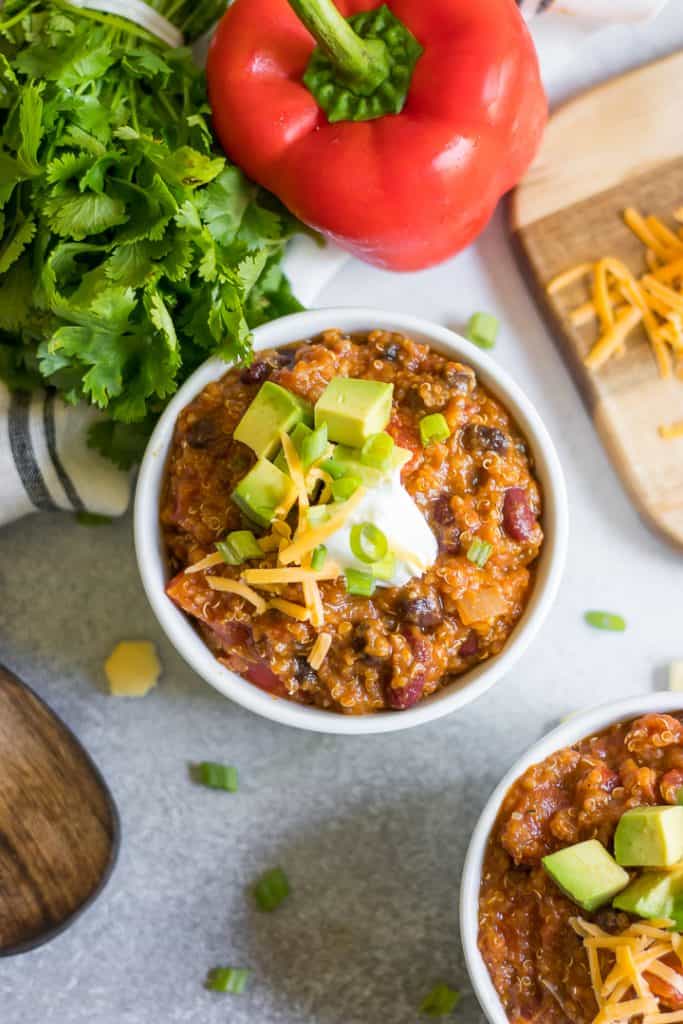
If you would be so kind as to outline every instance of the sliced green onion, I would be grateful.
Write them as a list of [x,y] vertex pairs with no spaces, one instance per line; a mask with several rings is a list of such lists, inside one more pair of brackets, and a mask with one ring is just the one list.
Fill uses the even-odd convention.
[[352,527],[350,533],[350,547],[354,556],[361,561],[368,564],[381,561],[386,555],[388,551],[388,543],[385,533],[374,524],[369,521],[361,524],[357,524]]
[[423,417],[420,421],[419,426],[421,439],[423,447],[426,447],[432,443],[446,441],[450,436],[450,430],[447,422],[444,416],[440,412]]
[[447,1016],[453,1012],[459,1002],[460,996],[459,992],[442,983],[437,985],[425,998],[422,1002],[420,1008],[420,1012],[425,1015],[433,1017]]
[[200,782],[205,786],[211,788],[225,790],[229,792],[237,792],[238,788],[238,771],[236,767],[213,762],[201,762],[198,766],[198,777]]
[[327,423],[323,423],[320,427],[303,438],[301,445],[300,455],[304,468],[309,468],[322,457],[327,448],[328,442],[328,428]]
[[321,468],[331,476],[335,481],[345,476],[347,470],[345,466],[338,462],[333,457],[323,462]]
[[346,501],[353,495],[362,482],[357,477],[349,476],[345,476],[339,479],[334,479],[331,485],[332,494],[335,500],[340,501]]
[[585,613],[585,621],[590,625],[595,628],[603,630],[621,632],[625,631],[627,625],[625,619],[619,615],[603,611],[589,611]]
[[89,527],[95,527],[112,524],[113,520],[112,517],[90,512],[84,509],[75,512],[75,519],[79,525]]
[[370,567],[370,571],[375,579],[385,581],[389,581],[395,576],[396,570],[396,557],[393,552],[389,552],[382,560],[374,562]]
[[246,530],[230,532],[223,541],[217,542],[215,546],[227,564],[238,565],[250,559],[259,559],[263,557],[263,552],[257,542],[253,532]]
[[205,987],[210,990],[225,993],[239,995],[243,994],[246,988],[250,972],[247,968],[218,967],[209,970],[205,983]]
[[386,431],[372,435],[367,439],[362,448],[360,457],[361,463],[385,472],[390,467],[395,443],[392,437]]
[[325,564],[327,556],[327,549],[325,545],[318,545],[313,551],[311,559],[311,567],[315,572],[322,570]]
[[369,573],[353,569],[347,569],[345,573],[346,587],[347,593],[356,596],[370,597],[374,594],[376,586],[376,579]]
[[267,912],[273,911],[279,907],[289,894],[290,890],[289,881],[283,870],[278,867],[265,873],[256,884],[253,891],[257,903],[260,909]]
[[491,349],[495,347],[500,325],[499,320],[491,314],[484,312],[476,312],[470,319],[468,325],[466,334],[468,339],[479,347],[485,349]]
[[490,543],[475,537],[472,541],[467,552],[466,556],[469,561],[481,568],[484,568],[493,550]]

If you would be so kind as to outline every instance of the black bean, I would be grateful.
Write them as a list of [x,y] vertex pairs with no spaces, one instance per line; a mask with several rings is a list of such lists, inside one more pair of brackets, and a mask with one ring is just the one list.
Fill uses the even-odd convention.
[[317,674],[305,657],[300,656],[296,656],[295,661],[295,674],[297,679],[301,682],[312,685],[317,683]]
[[240,378],[243,384],[256,384],[265,381],[270,375],[272,368],[269,364],[263,361],[254,361],[251,365],[245,368],[242,372]]
[[442,494],[432,504],[432,514],[435,526],[435,531],[439,544],[440,551],[445,554],[454,555],[458,554],[460,549],[460,530],[456,523],[455,517],[450,502],[449,495]]
[[278,364],[279,368],[286,368],[288,369],[292,367],[296,361],[297,348],[289,348],[278,350],[277,355]]
[[404,620],[415,625],[424,632],[431,631],[443,622],[443,608],[439,595],[429,591],[426,595],[412,597],[406,594],[401,603],[401,610]]
[[205,449],[219,437],[219,427],[213,420],[206,418],[197,421],[189,425],[185,435],[187,443],[194,449]]
[[447,364],[443,374],[446,382],[450,389],[461,394],[468,394],[474,389],[476,381],[474,374],[466,371],[454,364]]
[[480,424],[468,424],[462,430],[462,444],[469,452],[476,452],[491,451],[502,454],[507,451],[509,442],[505,434],[497,428],[488,427]]
[[383,352],[383,358],[389,361],[394,362],[398,359],[400,352],[400,345],[394,343],[387,345]]

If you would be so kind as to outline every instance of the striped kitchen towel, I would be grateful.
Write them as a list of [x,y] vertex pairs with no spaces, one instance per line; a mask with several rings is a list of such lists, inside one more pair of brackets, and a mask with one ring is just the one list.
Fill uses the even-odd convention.
[[[102,415],[95,409],[87,405],[70,406],[57,399],[53,393],[41,391],[31,395],[21,392],[11,392],[0,382],[0,526],[40,509],[59,509],[75,512],[85,511],[107,516],[119,516],[125,512],[129,502],[132,479],[131,474],[122,472],[86,445],[89,427]],[[320,247],[305,235],[292,242],[285,258],[285,267],[295,292],[304,305],[310,305],[325,285],[347,259],[347,255],[332,246]]]

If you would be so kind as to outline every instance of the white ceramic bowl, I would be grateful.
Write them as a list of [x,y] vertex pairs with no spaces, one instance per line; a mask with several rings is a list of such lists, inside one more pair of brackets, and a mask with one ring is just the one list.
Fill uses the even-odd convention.
[[532,765],[540,762],[553,753],[615,724],[650,712],[663,713],[683,710],[683,694],[659,691],[595,707],[574,715],[549,733],[540,741],[529,749],[512,767],[489,798],[471,838],[464,866],[460,892],[460,928],[467,969],[479,1002],[490,1024],[509,1024],[509,1020],[494,987],[478,947],[478,911],[482,864],[487,843],[504,797],[515,781]]
[[224,695],[260,715],[285,724],[319,732],[346,734],[365,734],[401,730],[448,715],[481,695],[510,670],[532,641],[555,599],[566,556],[568,517],[565,484],[553,443],[532,404],[494,360],[474,345],[445,328],[411,316],[361,308],[332,308],[291,315],[258,328],[253,334],[256,352],[314,336],[333,326],[349,332],[376,328],[397,331],[428,343],[440,352],[473,366],[483,384],[501,401],[514,417],[531,448],[544,496],[544,527],[546,535],[531,600],[501,654],[472,669],[459,684],[444,689],[407,710],[351,717],[275,698],[220,665],[187,618],[163,592],[168,576],[159,527],[159,505],[164,470],[178,413],[210,382],[220,377],[228,370],[224,362],[211,358],[191,376],[165,410],[151,438],[140,469],[136,491],[134,523],[136,552],[143,584],[149,600],[167,636],[191,667]]

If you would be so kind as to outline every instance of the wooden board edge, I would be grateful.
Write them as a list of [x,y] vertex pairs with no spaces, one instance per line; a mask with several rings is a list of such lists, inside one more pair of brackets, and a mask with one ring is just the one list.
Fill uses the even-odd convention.
[[[667,65],[683,61],[683,50],[678,50],[654,60],[627,70],[596,85],[588,87],[564,100],[551,110],[548,125],[556,119],[560,119],[575,106],[585,102],[590,96],[598,98],[611,90],[621,87],[625,81],[650,72],[655,73]],[[528,176],[533,173],[538,162],[542,157],[545,142],[544,138],[534,160],[525,177],[509,194],[510,211],[509,222],[513,231],[527,229],[546,216],[554,214],[588,197],[579,198],[571,197],[565,207],[560,207],[550,212],[546,212],[529,220],[521,221],[519,210],[520,199]],[[669,158],[664,158],[657,163],[666,163]]]
[[547,294],[534,273],[525,243],[523,232],[526,228],[518,229],[512,220],[512,192],[508,204],[508,223],[512,249],[518,267],[554,342],[589,413],[592,424],[608,455],[611,465],[644,523],[652,530],[678,550],[683,551],[683,533],[678,534],[662,521],[643,499],[641,493],[627,468],[627,463],[610,433],[602,426],[596,413],[600,399],[580,360],[569,351],[566,344],[565,325],[559,315],[548,300]]

